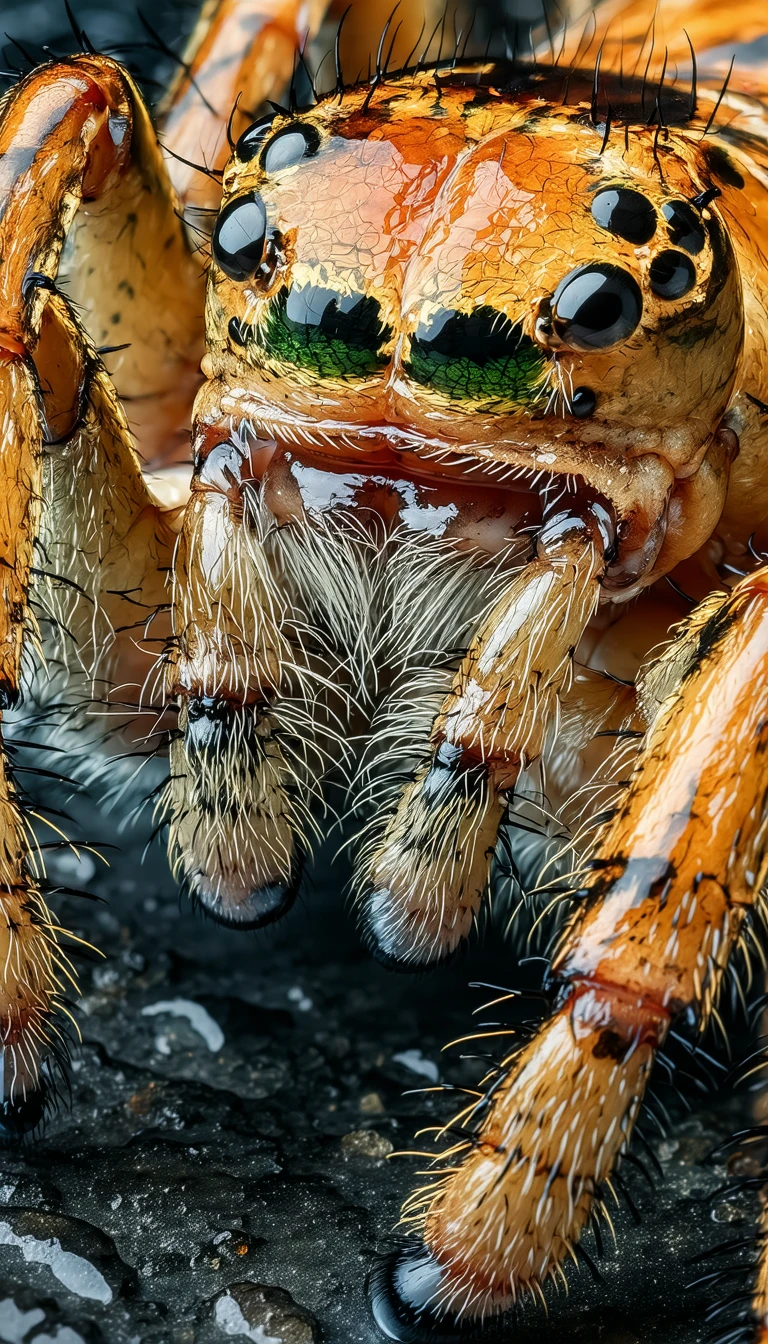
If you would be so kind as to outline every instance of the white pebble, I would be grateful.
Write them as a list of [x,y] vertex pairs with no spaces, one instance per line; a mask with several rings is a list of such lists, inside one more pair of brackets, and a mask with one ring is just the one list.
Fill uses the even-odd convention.
[[439,1070],[437,1065],[431,1060],[425,1057],[420,1050],[412,1049],[393,1055],[393,1061],[400,1064],[410,1071],[424,1077],[435,1083],[439,1081]]
[[260,1325],[252,1326],[247,1322],[237,1301],[228,1294],[217,1300],[215,1311],[215,1323],[229,1336],[242,1336],[256,1344],[281,1344],[279,1337],[268,1335]]
[[[223,1047],[225,1040],[224,1033],[218,1024],[202,1005],[184,998],[178,998],[171,1000],[164,1000],[145,1006],[141,1011],[143,1016],[156,1016],[162,1014],[186,1018],[192,1027],[201,1037],[211,1052],[216,1053]],[[167,1053],[162,1048],[160,1053]]]
[[106,1304],[112,1300],[112,1290],[97,1268],[84,1258],[72,1252],[64,1251],[58,1238],[40,1240],[30,1235],[18,1236],[7,1222],[0,1222],[0,1244],[18,1248],[27,1262],[46,1265],[62,1285],[80,1297],[96,1300]]

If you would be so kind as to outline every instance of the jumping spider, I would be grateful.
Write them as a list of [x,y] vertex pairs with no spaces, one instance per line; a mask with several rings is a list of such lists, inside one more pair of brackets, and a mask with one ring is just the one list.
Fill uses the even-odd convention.
[[[251,930],[278,918],[291,904],[314,835],[322,781],[342,765],[352,778],[356,900],[370,952],[396,967],[426,967],[452,954],[470,934],[488,890],[500,826],[533,771],[545,768],[549,803],[576,826],[569,860],[540,881],[569,911],[549,972],[552,1016],[505,1060],[447,1130],[434,1177],[406,1203],[404,1217],[422,1236],[376,1275],[378,1323],[401,1339],[416,1321],[497,1313],[559,1275],[629,1143],[653,1061],[676,1019],[698,1029],[711,1015],[730,956],[743,942],[766,876],[768,569],[761,564],[768,500],[762,454],[768,446],[768,141],[765,66],[750,69],[750,96],[707,76],[737,22],[744,37],[764,31],[760,5],[683,4],[651,47],[647,3],[611,4],[553,40],[551,60],[444,59],[408,13],[398,34],[386,25],[371,78],[347,85],[336,42],[337,84],[307,108],[269,104],[288,80],[305,11],[295,0],[208,4],[181,75],[160,113],[161,144],[131,77],[116,61],[89,51],[38,68],[10,89],[0,112],[0,383],[4,552],[0,690],[10,744],[18,691],[44,711],[72,760],[94,747],[87,714],[57,710],[64,690],[103,698],[105,681],[131,735],[125,687],[140,687],[138,710],[177,709],[160,814],[168,820],[170,861],[196,902],[223,924]],[[9,1132],[35,1127],[69,967],[44,900],[44,874],[8,758],[2,769],[4,1119]],[[751,1309],[755,1338],[768,1338],[768,1270],[761,1268]],[[183,468],[191,412],[194,473]],[[352,772],[351,737],[365,737]],[[394,38],[403,66],[389,73]]]

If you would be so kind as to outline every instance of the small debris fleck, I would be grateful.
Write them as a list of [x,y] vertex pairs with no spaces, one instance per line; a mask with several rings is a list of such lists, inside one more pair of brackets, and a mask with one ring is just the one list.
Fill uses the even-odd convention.
[[380,1096],[376,1091],[362,1095],[359,1104],[360,1111],[364,1114],[380,1114],[384,1112],[385,1108]]
[[313,1003],[312,999],[308,997],[300,986],[293,986],[287,992],[287,997],[290,1002],[294,1003],[299,1011],[304,1012],[310,1011],[313,1007]]
[[341,1141],[342,1150],[346,1156],[361,1157],[377,1160],[384,1160],[393,1150],[393,1145],[387,1137],[378,1133],[374,1130],[355,1130],[344,1135]]

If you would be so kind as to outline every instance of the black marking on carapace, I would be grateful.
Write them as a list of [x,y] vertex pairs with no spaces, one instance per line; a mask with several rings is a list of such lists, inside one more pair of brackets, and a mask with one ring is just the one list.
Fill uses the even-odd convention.
[[745,179],[726,150],[721,145],[703,145],[702,150],[710,170],[715,177],[726,185],[741,190],[745,185]]

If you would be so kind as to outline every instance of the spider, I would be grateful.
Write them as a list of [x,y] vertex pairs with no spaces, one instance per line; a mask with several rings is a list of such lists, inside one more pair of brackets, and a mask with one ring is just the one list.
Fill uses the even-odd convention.
[[[305,858],[320,832],[324,780],[350,779],[355,904],[370,951],[393,968],[422,969],[457,953],[487,899],[506,816],[537,779],[574,830],[566,853],[538,886],[568,910],[550,966],[551,1017],[516,1046],[441,1135],[447,1145],[403,1211],[416,1235],[373,1274],[372,1297],[380,1329],[397,1340],[501,1312],[559,1277],[627,1150],[654,1059],[676,1022],[699,1031],[712,1015],[730,956],[745,944],[766,874],[768,571],[762,558],[768,503],[761,458],[768,438],[768,161],[764,66],[720,68],[722,42],[764,33],[762,5],[678,4],[665,29],[643,1],[610,3],[537,47],[467,60],[461,35],[445,58],[445,16],[386,21],[368,77],[346,82],[343,68],[364,69],[368,27],[336,32],[334,84],[307,107],[269,103],[289,81],[296,46],[323,18],[291,1],[225,0],[207,6],[156,130],[126,68],[88,49],[36,69],[11,88],[0,107],[0,379],[4,542],[0,688],[7,740],[2,775],[3,1122],[10,1134],[38,1125],[71,968],[45,900],[45,873],[14,771],[14,710],[22,689],[69,760],[96,749],[89,704],[106,699],[119,717],[109,736],[128,742],[134,713],[177,712],[160,801],[173,868],[208,915],[241,931],[276,921],[295,899]],[[768,1267],[761,1266],[747,1324],[751,1338],[768,1338]]]

